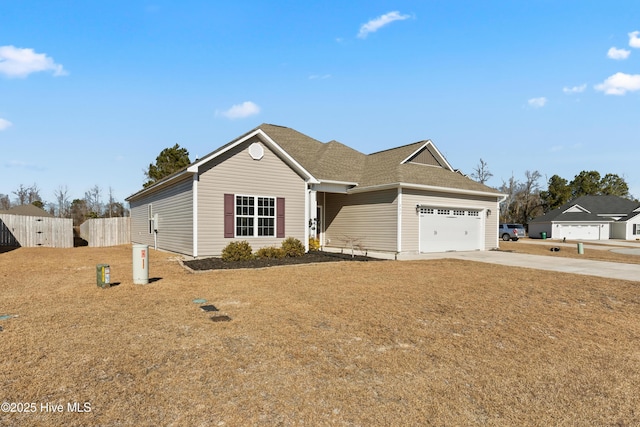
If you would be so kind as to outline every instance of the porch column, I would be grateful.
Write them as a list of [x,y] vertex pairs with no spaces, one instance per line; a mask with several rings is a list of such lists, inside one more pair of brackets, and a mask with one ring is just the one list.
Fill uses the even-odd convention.
[[[307,220],[309,237],[317,237],[317,201],[317,191],[311,189],[309,190],[308,207],[308,222]],[[307,243],[308,245],[308,238]]]

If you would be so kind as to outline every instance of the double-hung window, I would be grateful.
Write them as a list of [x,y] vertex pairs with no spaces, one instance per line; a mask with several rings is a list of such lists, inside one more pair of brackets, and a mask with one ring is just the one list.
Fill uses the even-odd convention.
[[275,198],[270,197],[235,195],[235,233],[237,237],[246,236],[250,237],[275,236],[275,225],[276,219],[275,204]]

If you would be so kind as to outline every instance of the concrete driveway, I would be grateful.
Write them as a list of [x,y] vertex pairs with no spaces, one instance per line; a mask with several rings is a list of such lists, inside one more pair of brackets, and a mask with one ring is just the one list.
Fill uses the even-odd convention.
[[[640,264],[631,264],[570,258],[496,251],[472,251],[464,252],[425,253],[419,254],[402,254],[396,259],[401,260],[456,259],[535,269],[593,276],[616,279],[635,281],[640,281]],[[640,256],[640,241],[628,241],[611,240],[607,241],[590,242],[584,241],[584,250],[607,250]],[[519,244],[543,244],[576,249],[576,243],[563,243],[559,241],[534,239],[525,238],[518,241]],[[369,252],[368,256],[384,259],[395,259],[395,255],[387,253],[379,253]]]
[[449,258],[519,267],[586,275],[634,281],[640,281],[640,264],[628,264],[613,262],[598,261],[569,258],[496,251],[474,251],[470,252],[454,252],[427,254],[423,254],[408,256],[402,259],[438,259]]

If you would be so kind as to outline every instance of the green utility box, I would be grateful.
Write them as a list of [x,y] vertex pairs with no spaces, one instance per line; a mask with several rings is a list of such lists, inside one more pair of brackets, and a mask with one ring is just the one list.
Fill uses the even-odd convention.
[[98,264],[96,267],[97,282],[97,286],[103,288],[110,288],[110,266],[107,264]]
[[547,233],[545,232],[541,232],[541,237],[543,240],[547,238]]

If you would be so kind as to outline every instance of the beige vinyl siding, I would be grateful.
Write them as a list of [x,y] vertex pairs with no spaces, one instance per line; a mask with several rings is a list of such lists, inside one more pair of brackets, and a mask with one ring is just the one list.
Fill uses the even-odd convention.
[[252,142],[260,142],[256,137],[213,159],[201,173],[198,184],[198,256],[213,256],[220,255],[224,247],[232,241],[247,240],[254,250],[267,246],[279,246],[283,239],[275,237],[250,237],[224,238],[224,193],[250,196],[279,197],[285,198],[285,237],[295,237],[304,243],[305,235],[305,196],[306,186],[305,181],[264,144],[260,143],[265,151],[261,160],[253,160],[247,151]]
[[373,251],[395,252],[397,248],[397,189],[351,194],[342,194],[326,193],[325,200],[326,204],[325,211],[325,243],[327,247],[342,248],[350,247],[347,241],[351,238],[357,239],[363,249]]
[[[498,246],[497,231],[499,213],[496,197],[490,197],[454,194],[415,190],[402,189],[402,252],[419,252],[419,215],[416,209],[416,205],[457,208],[477,209],[482,211],[484,227],[484,249],[489,250]],[[485,209],[490,209],[493,213],[488,217],[486,217]]]
[[431,146],[427,146],[427,147],[414,156],[409,160],[411,162],[440,167],[442,166],[435,157],[431,150],[432,150]]
[[192,190],[193,178],[189,175],[183,180],[167,188],[161,189],[134,201],[130,201],[131,211],[131,242],[154,246],[154,233],[149,233],[148,210],[148,205],[151,204],[153,214],[158,214],[159,220],[157,238],[157,245],[159,249],[193,256],[193,195]]

